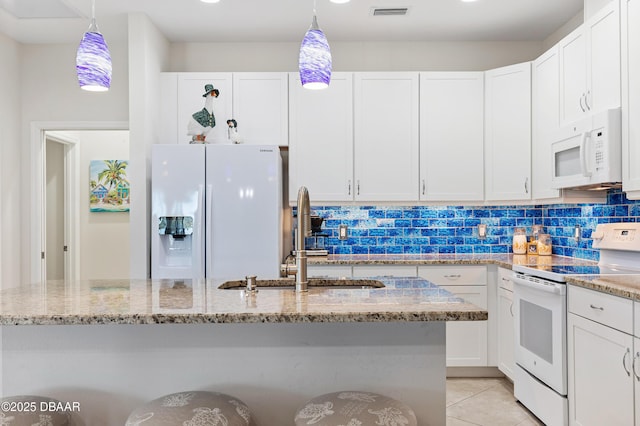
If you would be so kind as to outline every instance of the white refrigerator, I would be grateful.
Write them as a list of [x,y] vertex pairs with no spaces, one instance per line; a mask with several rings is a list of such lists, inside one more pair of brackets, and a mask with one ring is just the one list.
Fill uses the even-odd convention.
[[152,145],[152,208],[151,229],[152,279],[191,278],[242,279],[249,274],[265,279],[278,278],[283,257],[283,243],[282,162],[278,146],[232,145],[158,145]]

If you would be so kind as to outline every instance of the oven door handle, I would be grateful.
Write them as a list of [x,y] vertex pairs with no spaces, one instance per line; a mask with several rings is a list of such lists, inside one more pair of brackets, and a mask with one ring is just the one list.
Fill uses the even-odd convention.
[[564,285],[560,284],[545,284],[537,282],[531,281],[514,276],[513,279],[513,283],[519,285],[539,291],[555,294],[563,294],[563,291],[566,291]]

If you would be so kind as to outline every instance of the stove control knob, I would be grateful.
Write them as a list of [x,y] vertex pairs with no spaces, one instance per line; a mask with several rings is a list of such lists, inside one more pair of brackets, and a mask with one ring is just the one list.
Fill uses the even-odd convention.
[[597,240],[602,240],[604,236],[604,232],[601,230],[596,229],[596,230],[592,232],[591,237],[592,239]]

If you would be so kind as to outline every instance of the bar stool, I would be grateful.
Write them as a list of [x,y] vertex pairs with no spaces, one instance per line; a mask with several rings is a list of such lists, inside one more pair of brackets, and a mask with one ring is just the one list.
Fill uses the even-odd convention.
[[204,425],[249,426],[251,422],[251,415],[247,405],[237,398],[221,393],[202,391],[187,391],[166,395],[144,404],[133,411],[127,419],[126,426],[144,426],[148,425],[159,426],[173,426],[178,425],[191,426]]
[[58,410],[65,405],[60,401],[47,397],[32,395],[15,396],[5,397],[0,400],[0,425],[21,426],[46,425],[49,426],[68,426],[70,421],[70,416],[69,412]]
[[400,401],[380,394],[360,391],[344,391],[340,392],[330,393],[315,397],[305,403],[297,412],[295,418],[295,426],[302,426],[311,425],[320,426],[392,425],[397,426],[417,426],[416,416],[412,409]]

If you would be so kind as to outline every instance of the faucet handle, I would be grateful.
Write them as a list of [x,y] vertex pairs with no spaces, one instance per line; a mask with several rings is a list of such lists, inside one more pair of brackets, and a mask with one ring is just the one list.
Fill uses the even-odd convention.
[[257,282],[257,276],[255,275],[250,275],[252,276],[247,276],[245,277],[246,281],[246,290],[252,292],[257,292],[257,285],[256,280]]

